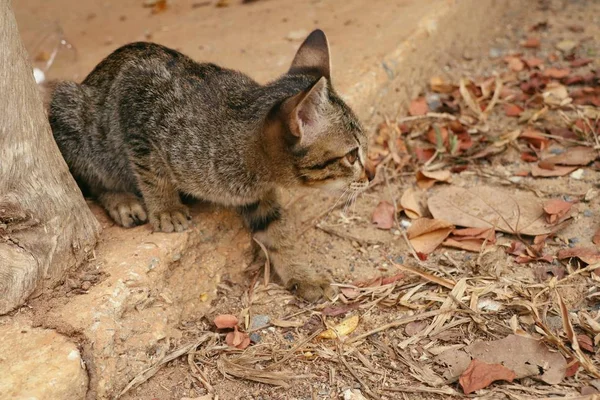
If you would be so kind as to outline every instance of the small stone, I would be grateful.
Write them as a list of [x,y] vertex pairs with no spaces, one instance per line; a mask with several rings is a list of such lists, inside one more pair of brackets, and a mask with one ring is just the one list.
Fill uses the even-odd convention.
[[583,215],[586,217],[591,217],[593,216],[593,212],[590,210],[584,210]]
[[582,179],[584,174],[584,170],[580,168],[576,170],[570,174],[570,177],[577,180],[581,180]]
[[394,261],[399,264],[403,264],[403,256],[400,256],[396,257]]
[[492,58],[498,58],[502,56],[504,52],[501,49],[497,48],[491,48],[489,51],[489,57]]
[[81,285],[81,289],[86,291],[90,289],[91,287],[91,282],[87,281],[84,281]]
[[288,33],[286,37],[287,40],[294,41],[299,41],[304,39],[308,34],[309,33],[305,30],[296,30]]
[[556,48],[562,52],[565,53],[570,53],[578,46],[578,42],[571,40],[562,40],[556,44]]
[[250,330],[254,330],[258,329],[263,328],[269,324],[270,320],[269,316],[265,315],[256,315],[252,317],[250,325]]
[[262,339],[261,335],[255,332],[250,334],[250,339],[252,343],[257,343],[261,342]]
[[425,96],[425,99],[428,106],[430,110],[435,112],[435,111],[439,110],[442,106],[440,95],[436,93],[430,93]]
[[346,400],[367,400],[359,389],[346,389],[343,393],[343,399]]
[[291,332],[287,332],[284,336],[285,339],[291,342],[293,342],[295,340],[294,337]]
[[554,149],[550,149],[549,152],[555,155],[558,155],[564,153],[564,150],[559,148],[552,148]]

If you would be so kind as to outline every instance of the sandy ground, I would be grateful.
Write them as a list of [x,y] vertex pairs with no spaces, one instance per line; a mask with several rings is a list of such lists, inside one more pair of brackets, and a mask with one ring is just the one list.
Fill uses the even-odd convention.
[[[197,250],[213,248],[221,268],[206,278],[208,298],[186,314],[169,339],[167,353],[200,338],[204,332],[213,332],[212,318],[220,313],[239,316],[242,328],[253,334],[253,344],[246,352],[225,351],[222,337],[166,364],[151,378],[122,397],[126,399],[181,399],[185,398],[254,399],[361,399],[349,390],[359,390],[366,398],[401,399],[445,398],[463,394],[456,382],[441,379],[445,369],[433,363],[433,349],[463,345],[478,340],[500,339],[511,332],[511,316],[523,317],[527,312],[510,302],[510,296],[528,300],[548,285],[536,278],[534,271],[545,264],[540,261],[520,265],[499,246],[480,254],[441,247],[424,261],[413,258],[401,224],[389,230],[376,229],[371,220],[373,211],[382,199],[396,204],[407,189],[415,186],[415,160],[403,165],[383,164],[373,187],[347,209],[326,195],[316,192],[286,194],[286,201],[304,248],[299,258],[331,274],[340,285],[399,274],[396,263],[411,266],[456,283],[464,278],[473,283],[469,296],[459,297],[463,308],[475,307],[476,314],[455,315],[436,337],[422,336],[408,347],[399,345],[425,328],[400,326],[382,330],[355,344],[332,341],[306,341],[312,333],[352,315],[361,315],[354,337],[401,318],[431,310],[449,298],[448,289],[406,273],[406,278],[371,290],[358,301],[339,299],[333,304],[306,305],[272,284],[264,288],[261,273],[243,273],[248,237],[234,213],[204,204],[194,205],[193,237],[200,237]],[[274,71],[283,72],[298,43],[285,38],[323,23],[338,27],[330,31],[332,47],[359,49],[367,64],[379,56],[380,47],[369,46],[369,40],[377,40],[377,25],[393,24],[393,7],[405,7],[408,18],[417,18],[435,2],[371,2],[372,8],[359,19],[349,18],[361,2],[316,2],[318,13],[295,13],[296,1],[268,1],[218,8],[207,2],[178,2],[156,16],[136,2],[86,4],[60,0],[53,3],[62,14],[61,25],[70,43],[77,42],[77,53],[64,49],[49,73],[52,77],[76,79],[112,49],[131,40],[149,39],[175,46],[198,59],[206,59],[247,70],[264,82]],[[456,55],[443,68],[443,79],[454,83],[464,76],[473,79],[507,72],[504,56],[517,53],[547,59],[557,52],[554,45],[567,38],[579,42],[578,54],[596,60],[587,69],[599,68],[597,43],[600,9],[599,2],[569,1],[529,2],[530,11],[524,20],[516,19],[491,44]],[[597,189],[598,170],[587,168],[583,179],[515,177],[527,165],[519,158],[524,148],[514,145],[499,155],[471,163],[466,171],[453,173],[451,185],[461,187],[482,186],[536,192],[544,198],[578,199],[576,222],[565,229],[549,245],[553,253],[569,244],[588,245],[600,222],[598,197],[583,201],[590,189]],[[56,291],[33,300],[16,318],[32,318],[37,324],[52,326],[51,312],[106,281],[101,258],[78,270]],[[593,374],[583,371],[552,387],[526,377],[512,385],[502,381],[478,392],[479,398],[500,399],[579,394],[584,387],[593,387]],[[597,275],[583,275],[560,288],[564,300],[573,312],[597,313],[596,289]],[[47,50],[37,45],[36,21],[53,20],[34,0],[15,6],[24,38],[34,55]],[[113,257],[125,257],[144,240],[158,242],[144,226],[124,233],[94,208],[105,229],[104,243],[120,239],[124,244]],[[500,103],[488,119],[488,133],[495,137],[523,127],[515,118],[505,116]],[[354,51],[334,50],[335,76],[345,88],[360,69],[344,69],[345,59],[358,57]],[[284,372],[285,387],[243,379],[268,368]],[[474,292],[504,305],[502,311],[477,308],[472,305]],[[208,30],[227,36],[227,48],[216,48],[207,39],[192,41],[190,37],[206,38]],[[273,43],[252,43],[253,32],[259,32],[267,26],[273,30]],[[543,311],[552,322],[557,320],[557,308],[551,299],[544,298]],[[539,49],[522,48],[521,43],[533,34],[543,43]],[[353,26],[373,26],[373,36],[353,35]],[[548,129],[561,123],[560,118],[555,115],[537,125]],[[265,24],[251,24],[253,13],[272,16]],[[129,378],[140,370],[134,359],[122,373]],[[375,140],[382,117],[369,127]],[[574,269],[554,260],[554,266],[573,274]],[[531,32],[530,27],[547,20],[547,28]],[[419,126],[412,126],[411,139],[420,140]],[[243,60],[249,47],[253,49],[252,63]],[[282,9],[298,18],[282,18],[278,10]],[[594,366],[599,367],[595,352],[588,354]],[[535,334],[535,328],[522,321],[524,329]],[[170,286],[197,284],[178,280]],[[291,321],[287,327],[272,322],[276,320]],[[168,308],[167,301],[150,306]],[[325,307],[342,310],[335,316]],[[211,395],[202,380],[210,381]],[[157,348],[145,348],[148,357]],[[241,372],[229,363],[247,368]],[[400,213],[396,222],[408,220]],[[515,239],[506,233],[498,238]],[[584,26],[583,32],[569,26]],[[498,291],[486,293],[485,286]]]

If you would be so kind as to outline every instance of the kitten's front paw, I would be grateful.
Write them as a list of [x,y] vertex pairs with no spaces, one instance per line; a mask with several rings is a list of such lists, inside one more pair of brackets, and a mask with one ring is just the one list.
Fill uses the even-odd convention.
[[127,228],[143,224],[147,221],[147,216],[142,201],[136,196],[130,193],[120,193],[108,192],[100,195],[99,199],[113,220],[119,225]]
[[331,299],[336,293],[335,288],[330,285],[330,281],[323,277],[314,277],[310,278],[293,278],[288,281],[286,287],[298,296],[310,302],[314,302],[324,297]]
[[163,211],[155,212],[150,215],[150,221],[155,231],[160,231],[169,233],[172,232],[181,232],[187,229],[189,225],[190,216],[187,207],[183,206],[176,206],[178,207]]

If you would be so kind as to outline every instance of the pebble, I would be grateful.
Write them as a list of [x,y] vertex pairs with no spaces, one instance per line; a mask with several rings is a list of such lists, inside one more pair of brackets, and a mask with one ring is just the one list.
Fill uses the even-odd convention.
[[584,172],[584,170],[580,168],[576,170],[570,174],[570,177],[577,180],[581,180],[583,176]]
[[502,56],[504,51],[498,48],[491,48],[489,51],[489,56],[492,58],[498,58]]
[[403,264],[404,261],[403,256],[399,256],[397,257],[396,257],[394,261],[399,264]]
[[265,327],[269,324],[270,320],[269,316],[265,315],[256,315],[252,317],[250,325],[250,330],[254,330]]
[[442,106],[440,95],[436,93],[428,93],[425,98],[428,106],[430,110],[435,111],[439,110]]
[[255,332],[250,334],[250,339],[252,343],[257,343],[261,342],[262,339],[261,335]]
[[584,210],[583,215],[586,217],[591,217],[593,216],[593,212],[590,210]]
[[285,339],[291,342],[293,342],[295,340],[293,334],[291,332],[287,332],[284,336]]
[[87,281],[84,281],[81,285],[81,289],[86,291],[90,289],[91,287],[91,282]]

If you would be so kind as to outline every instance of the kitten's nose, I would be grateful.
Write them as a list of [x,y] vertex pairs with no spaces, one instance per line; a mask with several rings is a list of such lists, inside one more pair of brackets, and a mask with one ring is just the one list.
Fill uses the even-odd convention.
[[365,168],[365,172],[370,183],[375,177],[376,173],[376,169],[373,164],[369,159],[366,163]]

